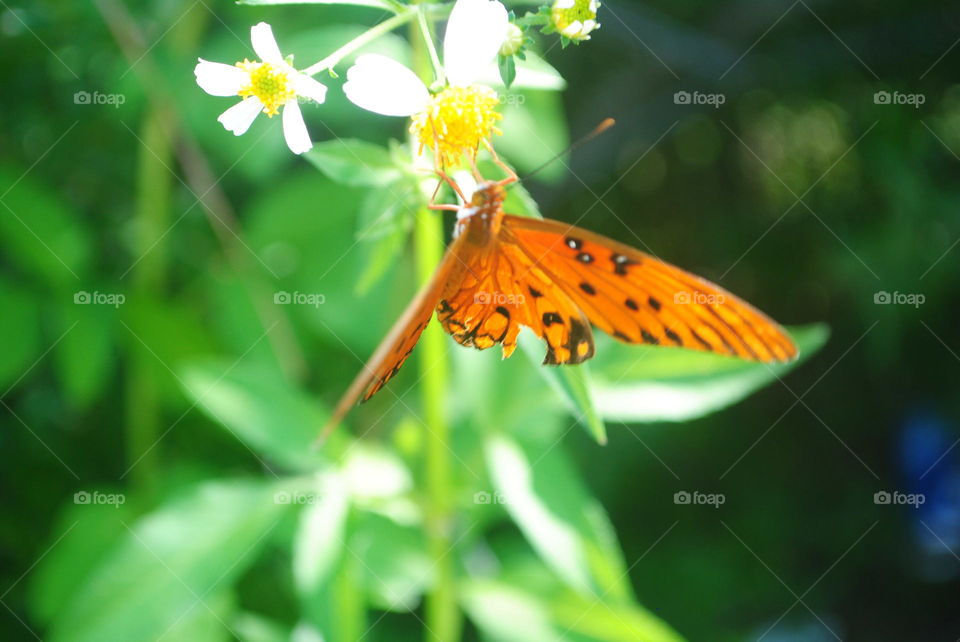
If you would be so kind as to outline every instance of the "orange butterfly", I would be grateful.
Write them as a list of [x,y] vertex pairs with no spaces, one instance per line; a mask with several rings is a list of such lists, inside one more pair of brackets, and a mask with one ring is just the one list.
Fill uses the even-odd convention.
[[520,327],[525,325],[547,342],[545,365],[578,364],[595,355],[591,323],[622,342],[685,347],[763,362],[783,362],[795,358],[799,351],[783,329],[764,314],[715,285],[609,238],[557,221],[514,216],[503,212],[504,185],[517,179],[513,175],[499,182],[481,182],[467,207],[437,206],[433,208],[459,210],[453,239],[431,281],[418,293],[340,400],[323,434],[336,425],[358,399],[367,401],[395,375],[411,353],[435,309],[441,325],[459,344],[483,350],[501,343],[504,359],[513,353]]

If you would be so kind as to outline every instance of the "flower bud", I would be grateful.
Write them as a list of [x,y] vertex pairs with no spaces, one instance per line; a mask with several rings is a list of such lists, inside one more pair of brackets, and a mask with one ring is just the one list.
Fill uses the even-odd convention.
[[508,23],[504,40],[499,51],[500,55],[505,56],[512,56],[519,52],[524,43],[524,34],[521,28],[512,23]]
[[551,19],[554,27],[562,35],[572,40],[579,41],[590,39],[589,34],[600,26],[596,21],[599,4],[598,0],[555,0],[551,10]]

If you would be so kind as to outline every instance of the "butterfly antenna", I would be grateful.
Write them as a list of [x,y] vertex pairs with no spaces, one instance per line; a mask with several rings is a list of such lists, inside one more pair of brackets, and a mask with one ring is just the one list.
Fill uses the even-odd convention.
[[614,118],[606,118],[591,131],[573,143],[563,151],[557,154],[541,165],[521,178],[517,182],[519,183],[533,176],[565,155],[571,153],[585,144],[591,141],[616,124]]

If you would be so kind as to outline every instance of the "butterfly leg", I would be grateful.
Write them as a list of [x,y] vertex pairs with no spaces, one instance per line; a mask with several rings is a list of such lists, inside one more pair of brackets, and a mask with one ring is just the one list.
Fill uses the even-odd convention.
[[488,140],[484,139],[483,142],[491,155],[493,162],[507,174],[507,177],[498,181],[498,185],[503,186],[518,181],[518,176],[513,170],[500,159],[493,146]]

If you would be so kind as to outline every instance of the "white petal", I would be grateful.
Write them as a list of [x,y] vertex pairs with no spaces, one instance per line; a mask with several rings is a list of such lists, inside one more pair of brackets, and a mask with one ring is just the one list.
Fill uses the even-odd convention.
[[553,5],[553,9],[567,9],[572,8],[575,4],[575,0],[557,0]]
[[261,22],[251,28],[251,41],[254,50],[261,61],[277,64],[283,62],[283,58],[273,34],[271,26],[265,22]]
[[282,110],[282,121],[285,140],[290,150],[296,154],[301,154],[308,151],[312,148],[312,142],[310,138],[298,104],[295,99],[286,103]]
[[327,91],[327,87],[306,74],[298,74],[293,78],[295,94],[306,97],[318,103],[322,104],[325,100]]
[[194,71],[198,85],[209,94],[216,96],[230,96],[237,95],[240,89],[248,81],[248,74],[236,66],[199,59]]
[[254,120],[263,108],[263,105],[258,98],[251,96],[236,104],[224,112],[218,117],[218,121],[229,131],[233,132],[236,136],[240,136],[247,131]]
[[473,83],[482,71],[496,55],[506,36],[507,25],[509,21],[506,9],[501,3],[495,0],[457,0],[449,19],[444,39],[444,66],[450,84],[457,86],[465,86]]
[[366,54],[359,56],[355,64],[347,72],[347,81],[343,86],[344,92],[352,102],[362,108],[379,114],[391,116],[409,116],[423,109],[429,100],[429,92],[421,80],[409,69],[388,57],[376,54]]

